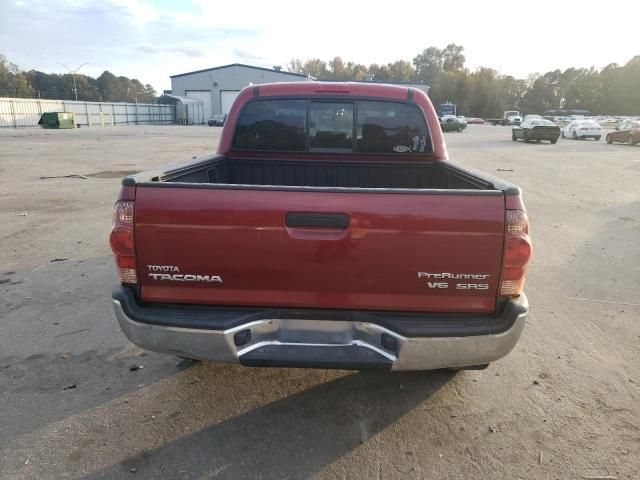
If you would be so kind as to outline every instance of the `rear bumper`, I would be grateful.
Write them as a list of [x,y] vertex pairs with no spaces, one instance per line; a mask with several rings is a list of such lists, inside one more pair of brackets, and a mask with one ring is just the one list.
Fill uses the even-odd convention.
[[523,330],[528,312],[528,303],[524,294],[508,302],[499,317],[437,314],[409,314],[312,310],[226,308],[181,306],[140,306],[129,288],[117,287],[113,294],[113,303],[116,316],[124,334],[135,344],[145,349],[195,359],[240,363],[250,366],[310,367],[355,369],[374,368],[398,370],[425,370],[486,364],[504,357],[513,349]]
[[533,140],[554,140],[559,138],[560,137],[560,133],[538,133],[532,132],[534,133],[529,134],[529,138]]

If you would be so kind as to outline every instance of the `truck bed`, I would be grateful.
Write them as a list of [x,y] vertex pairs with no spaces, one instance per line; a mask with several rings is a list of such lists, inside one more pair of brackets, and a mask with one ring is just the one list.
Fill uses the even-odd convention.
[[[159,172],[140,174],[123,182],[136,186],[136,241],[140,265],[178,265],[180,274],[221,275],[224,283],[214,285],[190,282],[159,281],[154,272],[141,272],[141,299],[152,302],[177,301],[184,303],[293,307],[313,307],[417,311],[493,313],[503,240],[505,196],[518,187],[444,161],[424,162],[286,160],[277,158],[242,158],[217,155]],[[419,271],[437,274],[451,272],[478,275],[486,281],[444,285],[418,278]]]
[[130,185],[147,180],[166,183],[206,184],[224,186],[255,186],[312,187],[360,189],[463,190],[492,191],[504,194],[517,194],[519,190],[515,186],[481,172],[463,167],[447,161],[417,162],[382,161],[378,160],[363,161],[324,160],[292,160],[288,159],[227,157],[220,155],[195,160],[189,164],[170,167],[161,172],[143,173],[131,178]]

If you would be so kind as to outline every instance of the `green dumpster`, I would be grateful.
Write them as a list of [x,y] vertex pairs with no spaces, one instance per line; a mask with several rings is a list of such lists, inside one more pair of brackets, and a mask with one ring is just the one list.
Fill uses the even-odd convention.
[[46,112],[42,114],[42,115],[37,125],[42,125],[43,128],[52,129],[66,129],[75,128],[75,118],[74,113],[70,112]]

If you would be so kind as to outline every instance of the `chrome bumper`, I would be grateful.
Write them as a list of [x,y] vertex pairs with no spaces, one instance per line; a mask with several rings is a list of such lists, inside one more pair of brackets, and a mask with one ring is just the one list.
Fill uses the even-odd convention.
[[406,337],[379,325],[367,322],[305,319],[282,319],[276,318],[256,320],[225,330],[186,328],[138,322],[127,315],[120,301],[114,298],[113,302],[116,316],[123,331],[130,341],[144,349],[183,357],[224,362],[237,362],[252,366],[288,366],[355,369],[366,368],[388,368],[394,370],[425,370],[486,364],[502,358],[514,348],[523,330],[528,310],[524,299],[525,310],[518,313],[511,326],[505,331],[496,334],[440,337]]

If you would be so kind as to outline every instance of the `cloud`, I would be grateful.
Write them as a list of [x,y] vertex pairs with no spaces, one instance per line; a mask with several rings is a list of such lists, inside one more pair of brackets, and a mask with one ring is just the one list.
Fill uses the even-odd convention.
[[140,44],[133,47],[134,50],[147,54],[154,54],[159,53],[159,50],[155,47],[152,46],[148,44]]
[[178,47],[169,48],[168,51],[174,53],[181,54],[192,58],[203,57],[206,53],[201,49],[196,47],[186,46],[176,46]]
[[265,58],[262,56],[250,53],[251,52],[238,48],[233,48],[232,51],[233,56],[237,58],[239,63],[256,62],[264,62]]
[[142,43],[132,47],[133,52],[140,52],[147,55],[180,55],[192,58],[202,57],[206,54],[202,49],[196,46],[186,44],[182,45],[166,46],[154,46],[147,43]]

